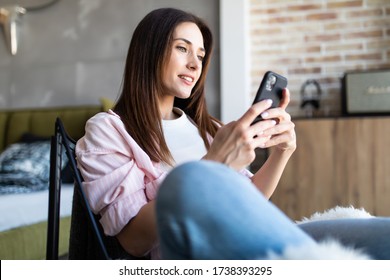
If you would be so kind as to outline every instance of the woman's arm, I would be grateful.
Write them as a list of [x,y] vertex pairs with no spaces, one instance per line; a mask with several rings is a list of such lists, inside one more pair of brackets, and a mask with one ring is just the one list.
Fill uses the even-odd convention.
[[[83,187],[93,211],[101,215],[100,222],[104,229],[105,234],[118,237],[118,241],[129,254],[139,257],[146,255],[155,245],[157,239],[154,209],[154,203],[147,200],[153,200],[153,196],[148,197],[148,190],[151,191],[153,182],[148,183],[149,187],[144,184],[145,171],[147,171],[155,177],[154,183],[157,184],[158,173],[154,174],[152,168],[149,163],[150,159],[140,151],[139,147],[127,133],[119,117],[111,113],[99,113],[87,122],[85,136],[78,141],[76,147],[78,166],[84,179]],[[145,167],[142,171],[139,166]]]
[[158,243],[157,238],[156,218],[155,213],[155,202],[151,201],[146,204],[141,208],[139,212],[122,230],[116,237],[123,248],[130,254],[136,257],[142,257],[149,253],[152,249],[156,247]]
[[286,151],[280,150],[273,148],[270,155],[267,160],[264,164],[254,175],[251,179],[252,181],[264,195],[265,197],[269,199],[273,193],[277,186],[281,177],[285,167],[289,159],[293,152],[294,151]]

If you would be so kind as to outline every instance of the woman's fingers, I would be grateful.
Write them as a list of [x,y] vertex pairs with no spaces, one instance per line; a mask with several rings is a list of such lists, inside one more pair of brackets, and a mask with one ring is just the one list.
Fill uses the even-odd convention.
[[295,126],[291,119],[289,114],[283,116],[278,124],[264,131],[263,137],[270,136],[269,140],[265,142],[263,148],[269,148],[267,147],[277,146],[283,150],[290,149],[296,149],[296,143]]
[[243,126],[249,127],[255,119],[257,117],[266,110],[271,107],[272,103],[272,100],[268,99],[264,100],[252,105],[244,114],[241,118],[236,121],[240,122]]
[[262,118],[265,120],[276,120],[278,124],[281,124],[285,122],[291,122],[291,118],[290,114],[285,111],[286,110],[280,107],[276,107],[278,108],[273,108],[269,109],[261,114]]
[[296,144],[295,125],[291,120],[291,116],[285,110],[285,108],[288,104],[290,100],[290,94],[287,88],[283,92],[283,98],[281,102],[279,107],[269,109],[262,113],[261,115],[264,120],[277,120],[277,124],[268,128],[269,129],[264,130],[262,136],[265,137],[270,137],[260,147],[266,148],[276,146],[282,149],[296,149]]
[[277,124],[277,121],[273,119],[267,119],[269,120],[264,120],[251,125],[248,130],[249,136],[251,139],[259,137],[263,135],[265,131],[266,131],[273,127]]

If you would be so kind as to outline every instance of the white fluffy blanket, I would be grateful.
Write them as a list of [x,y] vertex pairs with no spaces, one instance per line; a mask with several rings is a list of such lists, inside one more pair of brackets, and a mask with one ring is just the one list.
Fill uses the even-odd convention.
[[369,260],[370,258],[368,255],[357,249],[344,246],[338,242],[334,240],[327,240],[308,246],[307,245],[298,247],[294,246],[288,247],[286,249],[283,253],[279,255],[274,253],[270,253],[267,258],[271,260]]
[[345,218],[372,218],[373,216],[362,208],[357,209],[352,206],[347,207],[343,207],[337,206],[335,207],[327,210],[321,213],[317,212],[312,215],[308,218],[305,217],[301,220],[296,222],[298,223],[302,223],[311,221],[324,220],[336,219]]
[[[273,253],[269,254],[269,259],[278,260],[276,259],[283,260],[367,260],[371,258],[361,251],[357,249],[347,247],[334,240],[327,240],[319,243],[308,246],[293,247],[289,247],[280,255]],[[373,217],[370,213],[366,212],[363,208],[357,209],[352,206],[344,207],[337,206],[322,213],[316,212],[308,218],[304,217],[301,221],[297,221],[297,223],[303,223],[311,221],[345,218],[369,218]]]

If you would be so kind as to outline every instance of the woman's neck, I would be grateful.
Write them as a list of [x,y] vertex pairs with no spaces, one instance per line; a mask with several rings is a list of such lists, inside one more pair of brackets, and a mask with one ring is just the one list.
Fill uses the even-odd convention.
[[172,111],[167,114],[162,115],[162,119],[165,120],[172,120],[176,119],[180,117],[179,114],[177,114],[174,110],[170,110]]
[[178,118],[177,112],[176,114],[173,109],[174,101],[174,97],[172,96],[168,96],[170,97],[162,98],[160,101],[160,105],[159,103],[160,108],[161,116],[163,120],[172,120]]

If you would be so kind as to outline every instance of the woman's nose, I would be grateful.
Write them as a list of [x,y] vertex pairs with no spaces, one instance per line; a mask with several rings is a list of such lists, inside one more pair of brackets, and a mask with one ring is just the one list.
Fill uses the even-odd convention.
[[196,70],[199,69],[200,65],[201,65],[201,61],[198,58],[196,54],[190,54],[189,57],[188,64],[187,62],[187,67],[192,70]]

